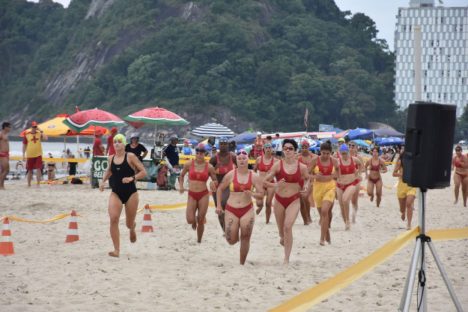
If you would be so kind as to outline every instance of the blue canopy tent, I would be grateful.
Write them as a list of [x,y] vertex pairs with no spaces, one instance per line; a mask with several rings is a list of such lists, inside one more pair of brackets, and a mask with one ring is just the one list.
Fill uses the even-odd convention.
[[256,135],[255,133],[247,131],[244,132],[230,139],[231,140],[235,141],[237,143],[246,143],[251,144],[255,141]]
[[347,134],[350,140],[361,139],[372,139],[374,135],[373,131],[369,129],[361,128],[357,128],[349,131]]
[[388,137],[386,138],[377,138],[375,139],[375,143],[380,146],[387,146],[396,145],[400,145],[404,144],[404,139],[396,137]]

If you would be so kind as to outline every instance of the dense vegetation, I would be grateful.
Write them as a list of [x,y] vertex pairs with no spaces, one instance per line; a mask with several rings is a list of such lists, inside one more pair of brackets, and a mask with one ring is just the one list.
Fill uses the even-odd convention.
[[[192,116],[203,114],[207,121],[223,108],[231,115],[262,130],[302,130],[304,110],[308,107],[310,128],[316,129],[319,123],[330,123],[343,128],[366,125],[367,121],[379,121],[393,124],[402,131],[403,122],[393,100],[394,55],[388,51],[386,42],[378,39],[375,24],[369,17],[359,13],[352,16],[347,12],[340,12],[334,2],[329,0],[201,0],[193,2],[196,6],[187,17],[188,0],[117,0],[103,15],[85,19],[91,0],[73,0],[69,8],[65,9],[49,0],[35,4],[18,0],[0,0],[0,120],[19,112],[47,117],[59,111],[71,112],[75,105],[85,108],[99,106],[122,115],[142,107],[160,105],[180,113],[187,112]],[[50,83],[83,63],[77,62],[84,57],[102,61],[83,74],[71,88],[53,92]],[[236,129],[239,123],[235,121],[221,120]]]

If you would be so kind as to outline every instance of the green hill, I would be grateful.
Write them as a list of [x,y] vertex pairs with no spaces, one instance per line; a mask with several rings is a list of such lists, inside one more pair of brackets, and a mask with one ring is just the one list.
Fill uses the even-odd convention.
[[0,120],[10,119],[19,127],[32,118],[47,118],[56,113],[73,111],[77,104],[81,109],[99,107],[123,116],[140,108],[159,105],[181,114],[195,125],[215,119],[237,130],[253,127],[265,130],[302,130],[304,111],[308,107],[310,128],[316,129],[318,123],[331,123],[344,128],[365,125],[367,121],[380,121],[396,125],[399,120],[393,98],[394,55],[387,49],[386,41],[378,40],[374,22],[366,15],[341,12],[332,0],[202,0],[198,1],[164,0],[73,0],[67,9],[50,1],[43,0],[38,4],[17,0],[0,0]]

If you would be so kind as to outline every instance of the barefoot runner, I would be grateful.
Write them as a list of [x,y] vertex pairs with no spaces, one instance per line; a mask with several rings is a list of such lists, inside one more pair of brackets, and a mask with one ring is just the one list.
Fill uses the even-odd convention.
[[[240,239],[240,264],[244,265],[250,246],[250,240],[254,224],[255,215],[253,208],[252,196],[259,198],[263,198],[263,190],[262,179],[251,170],[248,169],[248,153],[242,149],[237,155],[237,164],[238,168],[231,171],[226,174],[218,188],[217,193],[217,204],[216,213],[220,216],[223,212],[222,201],[222,197],[226,188],[230,188],[230,193],[225,208],[225,234],[227,242],[231,245],[236,244]],[[252,193],[253,187],[257,193]]]
[[358,171],[358,175],[359,183],[357,184],[358,190],[354,194],[351,201],[352,207],[353,208],[352,215],[352,223],[356,223],[356,218],[357,212],[359,207],[358,206],[359,195],[361,187],[362,175],[364,171],[364,163],[363,159],[358,153],[358,147],[355,141],[350,141],[348,145],[350,154],[350,156],[355,158],[359,160],[359,161],[355,163],[355,166]]
[[[308,225],[308,224],[312,223],[311,213],[310,211],[311,207],[315,206],[314,200],[312,195],[313,189],[312,183],[309,189],[308,194],[301,194],[301,205],[300,209],[301,215],[303,219],[304,225]],[[309,151],[310,144],[307,140],[303,140],[301,144],[301,152],[298,158],[299,162],[307,166],[308,172],[311,172],[312,165],[312,161],[318,156]]]
[[[272,168],[265,178],[264,184],[269,187],[276,186],[274,206],[274,211],[280,238],[280,244],[284,246],[284,263],[288,265],[293,243],[293,236],[292,229],[300,209],[300,201],[301,193],[307,193],[309,188],[309,174],[306,166],[298,161],[295,154],[298,147],[296,141],[289,139],[284,139],[282,145],[283,146],[284,158],[274,164]],[[276,183],[269,182],[276,176]]]
[[320,237],[320,245],[325,245],[325,240],[331,245],[330,228],[332,216],[332,210],[336,192],[336,186],[334,169],[336,160],[331,156],[332,148],[329,143],[323,143],[320,147],[320,155],[312,161],[312,179],[314,180],[313,195],[320,217],[321,234]]
[[200,143],[195,149],[196,153],[195,159],[186,162],[180,175],[179,180],[179,190],[180,194],[184,194],[184,178],[187,173],[189,174],[189,186],[187,204],[186,215],[187,223],[192,225],[192,229],[197,230],[197,242],[201,243],[204,230],[204,225],[209,203],[209,195],[210,193],[207,187],[208,178],[211,177],[212,181],[210,187],[212,192],[216,192],[217,183],[216,174],[213,166],[206,161],[205,160],[206,149],[204,144]]
[[455,199],[454,204],[458,204],[460,185],[462,190],[463,202],[465,208],[466,206],[468,182],[468,157],[462,153],[462,147],[458,144],[455,149],[455,154],[452,160],[452,171],[454,171],[453,180],[454,178],[454,189]]
[[111,257],[119,257],[120,251],[120,240],[119,221],[123,206],[125,204],[126,224],[130,231],[130,242],[135,243],[137,238],[135,230],[136,225],[135,221],[139,200],[137,191],[135,181],[146,176],[146,172],[142,164],[135,154],[129,152],[125,152],[126,138],[121,134],[116,134],[114,138],[115,155],[109,156],[108,161],[110,165],[104,175],[103,180],[100,186],[100,192],[104,191],[104,184],[111,177],[113,183],[111,183],[112,191],[109,198],[108,209],[110,220],[110,233],[114,246],[114,250],[108,253]]
[[[271,143],[264,143],[263,148],[264,154],[256,159],[256,163],[254,169],[255,172],[258,172],[259,176],[263,183],[265,177],[275,163],[275,158],[273,155],[273,149]],[[266,223],[268,224],[270,220],[272,203],[274,192],[274,187],[268,187],[263,191],[266,196],[265,206],[266,208],[265,212],[266,218]],[[264,198],[258,199],[256,201],[257,208],[256,213],[258,215],[261,211],[264,205]]]
[[383,185],[381,173],[387,172],[387,168],[384,160],[379,157],[379,147],[376,146],[372,148],[372,156],[366,163],[365,168],[366,176],[368,180],[367,187],[367,193],[370,198],[371,203],[374,197],[374,188],[375,190],[376,202],[376,206],[379,207],[381,202],[382,194],[382,189]]
[[[236,167],[236,155],[230,152],[229,151],[229,140],[225,137],[219,137],[219,152],[214,154],[210,159],[210,163],[215,169],[218,185],[220,184],[225,175]],[[218,219],[221,227],[224,233],[224,210],[227,200],[229,196],[229,188],[225,188],[223,193],[221,197],[221,206],[223,210],[221,214],[218,215]],[[213,193],[213,197],[216,207],[217,205],[217,197],[215,193]]]
[[407,224],[406,229],[409,230],[411,229],[411,225],[413,213],[414,203],[416,196],[417,188],[408,186],[402,179],[403,175],[403,164],[401,158],[404,152],[403,146],[402,148],[393,172],[393,176],[399,178],[397,189],[397,193],[402,221],[407,220]]

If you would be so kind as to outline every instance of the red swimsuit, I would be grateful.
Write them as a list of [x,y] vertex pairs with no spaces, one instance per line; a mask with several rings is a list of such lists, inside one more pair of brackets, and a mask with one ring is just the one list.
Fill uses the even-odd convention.
[[229,163],[226,165],[221,165],[218,153],[216,156],[216,174],[220,175],[224,175],[228,173],[230,171],[234,169],[234,163],[233,163],[231,154],[229,154]]
[[[379,172],[380,170],[380,159],[378,165],[374,166],[372,162],[372,158],[371,157],[370,164],[370,171],[374,171]],[[373,179],[369,177],[368,180],[375,184],[379,181],[380,181],[380,177],[376,179]]]
[[[286,173],[283,166],[283,160],[280,160],[280,169],[279,173],[276,174],[276,180],[279,181],[283,178],[285,182],[290,183],[298,183],[302,189],[302,187],[304,182],[301,175],[300,168],[300,162],[298,161],[297,169],[295,173],[291,174]],[[276,193],[275,194],[275,199],[286,209],[291,203],[300,198],[300,194],[299,192],[289,197],[282,197]]]
[[[249,171],[249,175],[247,183],[243,184],[239,183],[238,179],[237,178],[237,170],[235,170],[233,180],[231,184],[231,192],[243,192],[246,190],[251,190],[252,188],[252,173],[253,172]],[[225,210],[229,211],[230,212],[240,219],[244,215],[249,211],[251,210],[253,206],[252,202],[251,202],[246,206],[241,208],[237,208],[233,207],[228,204],[226,204]]]
[[319,168],[319,172],[324,176],[329,176],[332,174],[333,170],[333,164],[331,160],[329,160],[329,165],[327,166],[322,165],[321,160],[320,162],[320,157],[318,157],[317,162],[317,167]]
[[262,172],[268,172],[272,167],[274,163],[274,159],[272,158],[269,164],[265,164],[264,162],[264,158],[262,155],[260,158],[260,161],[257,167],[258,170]]
[[[463,168],[459,159],[459,157],[455,157],[454,166],[457,168]],[[468,175],[464,174],[463,174],[456,172],[455,173],[460,176],[462,180]]]
[[[350,164],[345,166],[342,162],[342,158],[339,158],[339,166],[340,174],[352,174],[356,172],[356,169],[355,164],[352,157],[350,157]],[[336,185],[339,188],[344,191],[350,186],[359,184],[359,179],[357,179],[352,182],[348,184],[342,184],[337,182]]]
[[[189,172],[189,180],[194,181],[206,182],[207,181],[209,176],[208,164],[206,161],[204,170],[201,172],[197,172],[195,169],[195,161],[192,161]],[[209,194],[209,193],[208,189],[204,189],[206,190],[200,192],[188,191],[188,195],[194,199],[195,201],[199,201],[201,199],[205,196]]]

